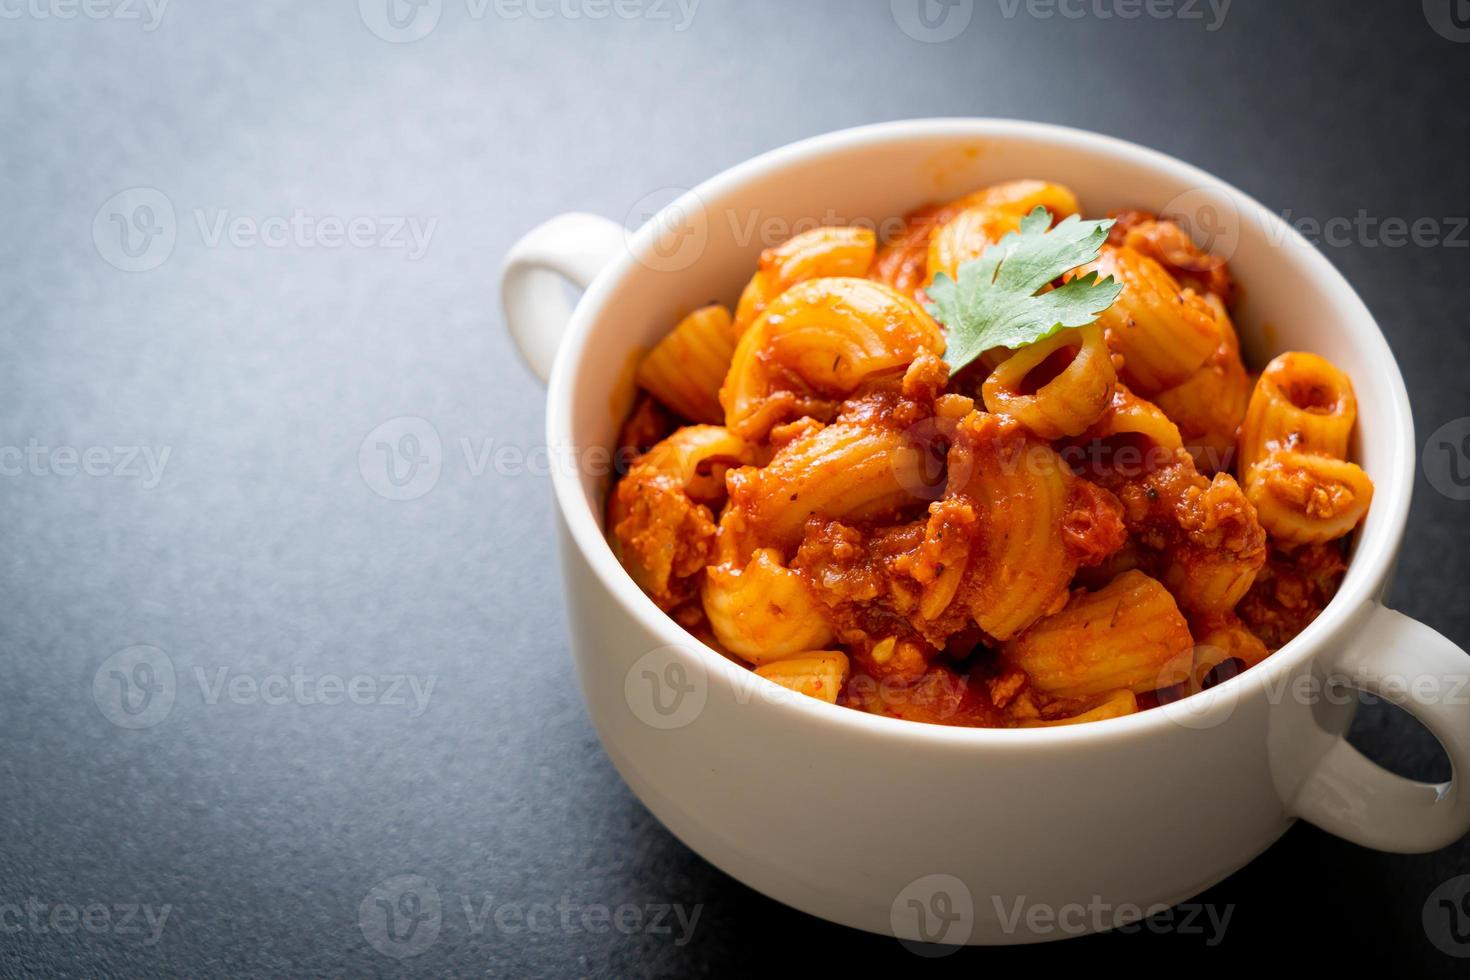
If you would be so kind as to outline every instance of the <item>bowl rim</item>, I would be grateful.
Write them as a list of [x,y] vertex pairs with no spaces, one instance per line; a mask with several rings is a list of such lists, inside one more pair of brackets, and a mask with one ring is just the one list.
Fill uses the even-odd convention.
[[[1102,739],[1125,740],[1154,737],[1163,726],[1208,727],[1226,722],[1238,704],[1259,694],[1267,685],[1298,670],[1377,601],[1386,583],[1406,527],[1415,463],[1412,415],[1402,373],[1376,320],[1343,274],[1290,224],[1255,199],[1209,173],[1159,151],[1104,134],[1048,123],[992,117],[940,117],[897,120],[832,131],[772,149],[725,169],[689,190],[628,236],[627,246],[605,267],[577,303],[559,346],[547,389],[546,433],[549,447],[575,449],[570,396],[575,374],[607,298],[658,236],[661,216],[672,208],[724,197],[755,177],[837,152],[934,137],[1043,142],[1129,161],[1224,194],[1270,228],[1276,242],[1301,247],[1309,274],[1344,296],[1357,323],[1344,325],[1354,344],[1365,346],[1369,362],[1383,365],[1391,400],[1374,408],[1386,414],[1393,445],[1375,490],[1373,527],[1361,529],[1340,590],[1310,625],[1261,663],[1224,682],[1167,706],[1082,724],[1037,728],[986,728],[933,724],[883,716],[806,697],[749,700],[749,705],[809,714],[815,722],[844,726],[853,738],[908,738],[955,747],[1038,748]],[[600,583],[649,634],[692,656],[711,684],[759,684],[753,671],[728,659],[691,636],[639,589],[615,557],[574,469],[551,467],[560,520]],[[1176,720],[1182,705],[1188,707],[1190,723]]]

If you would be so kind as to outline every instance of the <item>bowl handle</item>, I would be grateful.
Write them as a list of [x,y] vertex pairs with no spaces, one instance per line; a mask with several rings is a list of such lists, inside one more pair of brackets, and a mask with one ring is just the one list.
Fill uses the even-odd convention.
[[1470,771],[1470,660],[1465,651],[1428,626],[1384,606],[1374,606],[1363,629],[1332,667],[1333,676],[1397,705],[1412,714],[1439,739],[1453,766],[1450,783],[1427,784],[1396,775],[1366,758],[1343,737],[1332,746],[1304,784],[1292,808],[1297,815],[1329,832],[1366,847],[1401,853],[1424,853],[1449,845],[1470,830],[1470,793],[1463,784]]
[[508,252],[501,270],[501,293],[506,325],[528,366],[544,382],[548,381],[557,350],[574,308],[564,288],[567,281],[584,291],[625,245],[626,231],[621,225],[600,216],[573,212],[554,217],[522,236]]

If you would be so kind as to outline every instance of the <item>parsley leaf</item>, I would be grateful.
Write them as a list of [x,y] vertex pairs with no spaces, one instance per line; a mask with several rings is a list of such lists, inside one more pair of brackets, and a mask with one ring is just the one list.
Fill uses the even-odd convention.
[[1110,276],[1099,283],[1095,270],[1039,295],[1038,291],[1067,272],[1096,259],[1113,220],[1082,221],[1074,214],[1051,229],[1051,215],[1040,205],[1021,221],[1019,231],[1010,233],[975,260],[958,267],[956,280],[941,272],[927,289],[930,301],[925,307],[946,329],[947,348],[944,358],[954,373],[992,347],[1019,348],[1047,338],[1061,329],[1089,325],[1118,298],[1124,286]]

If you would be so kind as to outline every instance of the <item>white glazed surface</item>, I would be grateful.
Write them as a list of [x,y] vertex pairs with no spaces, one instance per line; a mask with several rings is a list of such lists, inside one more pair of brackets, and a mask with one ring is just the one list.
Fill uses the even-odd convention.
[[[1374,767],[1341,739],[1353,711],[1342,699],[1301,698],[1292,683],[1346,669],[1368,690],[1389,674],[1443,676],[1467,670],[1465,654],[1434,632],[1379,605],[1410,506],[1414,437],[1403,381],[1371,314],[1328,262],[1265,208],[1202,172],[1149,150],[1080,131],[1005,120],[916,120],[835,133],[766,154],[708,181],[622,243],[599,218],[566,215],[529,234],[508,259],[504,288],[510,328],[539,369],[556,343],[562,315],[533,277],[553,270],[588,288],[560,339],[549,384],[548,439],[556,458],[586,460],[592,447],[610,448],[628,400],[631,356],[653,344],[683,313],[716,297],[732,303],[768,241],[751,228],[776,228],[821,216],[878,221],[997,180],[1036,176],[1072,186],[1089,216],[1124,207],[1171,212],[1214,206],[1226,230],[1219,240],[1246,295],[1237,312],[1248,362],[1258,366],[1280,349],[1310,349],[1334,359],[1353,379],[1361,408],[1355,452],[1377,487],[1339,595],[1314,624],[1262,665],[1176,706],[1092,724],[1046,730],[977,730],[904,723],[806,699],[767,697],[766,683],[695,642],[653,605],[621,570],[603,538],[601,511],[607,480],[597,465],[555,467],[559,538],[576,663],[590,716],[615,766],[650,810],[681,839],[723,870],[775,899],[836,922],[908,938],[977,943],[1033,942],[1076,933],[1007,919],[1017,907],[1139,909],[1183,900],[1234,871],[1272,843],[1298,815],[1365,845],[1406,852],[1433,849],[1457,839],[1470,824],[1470,802],[1457,786],[1413,783]],[[1457,776],[1470,764],[1470,712],[1384,689],[1426,723],[1445,744]],[[672,664],[703,706],[666,728],[637,693],[646,671],[662,677]]]

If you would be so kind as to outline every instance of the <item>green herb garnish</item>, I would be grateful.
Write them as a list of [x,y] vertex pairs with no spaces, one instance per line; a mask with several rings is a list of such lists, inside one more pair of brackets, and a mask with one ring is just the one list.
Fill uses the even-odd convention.
[[1118,298],[1124,286],[1110,276],[1099,282],[1095,270],[1044,293],[1038,291],[1064,274],[1097,259],[1113,220],[1080,221],[1074,214],[1051,229],[1051,215],[1040,205],[1021,221],[1019,231],[1010,233],[975,260],[958,267],[957,281],[940,272],[928,289],[927,311],[946,327],[947,347],[944,359],[954,373],[992,347],[1019,348],[1047,338],[1062,329],[1089,325]]

